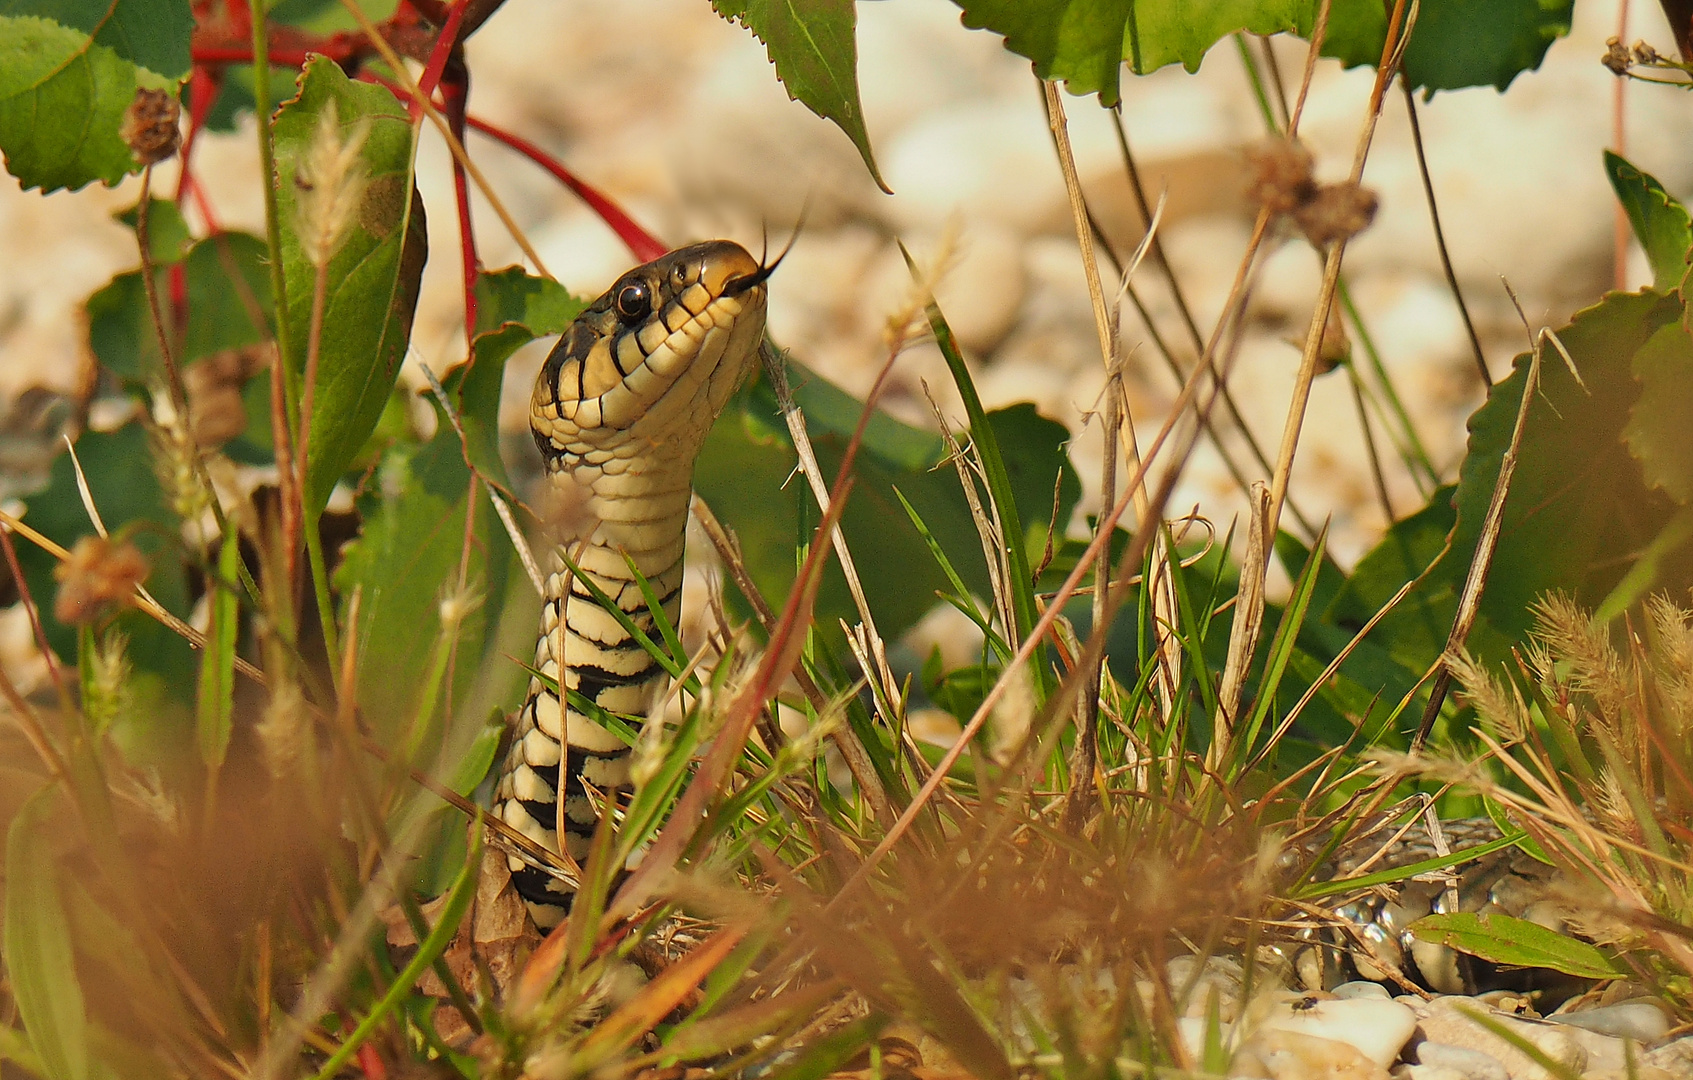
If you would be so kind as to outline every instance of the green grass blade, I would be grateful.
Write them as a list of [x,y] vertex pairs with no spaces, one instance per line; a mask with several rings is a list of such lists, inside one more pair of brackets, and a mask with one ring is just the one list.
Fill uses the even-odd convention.
[[4,956],[13,1000],[35,1054],[48,1080],[86,1080],[90,1075],[87,1014],[77,975],[69,924],[57,884],[57,869],[53,839],[61,830],[54,826],[53,815],[67,810],[54,783],[33,794],[13,819],[7,834],[4,929]]
[[1420,875],[1437,872],[1517,844],[1527,834],[1520,829],[1485,843],[1457,850],[1449,854],[1357,877],[1318,882],[1289,890],[1289,899],[1308,900],[1381,885],[1399,883]]
[[[971,437],[981,458],[989,490],[999,517],[1010,571],[1010,587],[1016,640],[1026,640],[1038,618],[1031,564],[1025,547],[1026,539],[1007,470],[998,442],[951,331],[937,303],[931,297],[925,309],[938,346],[947,363],[966,410]],[[1051,688],[1045,663],[1030,663],[1029,670],[1038,700],[1044,700]],[[908,264],[915,271],[911,258],[902,245],[901,250]]]
[[916,509],[896,486],[891,489],[954,589],[954,596],[948,600],[983,630],[985,636],[1000,654],[1002,660],[1009,660],[1014,651],[1009,648],[1001,635],[992,627],[989,619],[979,611],[970,599],[970,591]]
[[1316,539],[1310,557],[1295,584],[1293,595],[1285,609],[1270,647],[1268,657],[1256,691],[1256,697],[1250,718],[1244,730],[1237,730],[1232,741],[1237,751],[1229,773],[1232,780],[1244,762],[1251,761],[1254,742],[1275,703],[1277,689],[1294,650],[1299,630],[1308,611],[1318,580],[1325,548],[1327,530],[1325,526]]
[[217,581],[212,583],[209,632],[202,658],[196,710],[196,728],[201,758],[208,771],[209,791],[215,784],[215,777],[224,762],[232,730],[234,664],[239,615],[238,594],[234,586],[240,565],[239,531],[232,526],[226,530],[219,556]]

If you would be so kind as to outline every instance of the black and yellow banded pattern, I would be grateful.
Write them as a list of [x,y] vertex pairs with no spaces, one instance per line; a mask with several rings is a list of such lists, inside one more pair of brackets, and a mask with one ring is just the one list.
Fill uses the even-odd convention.
[[[654,618],[627,563],[636,565],[673,623],[679,615],[685,536],[695,460],[715,418],[755,363],[764,328],[767,270],[733,242],[715,241],[679,249],[625,274],[572,324],[541,369],[531,402],[531,424],[553,490],[570,523],[554,540],[568,549],[585,575],[655,641]],[[540,679],[531,679],[496,792],[496,815],[547,848],[584,859],[597,821],[583,782],[603,791],[628,784],[630,750],[617,736],[561,702]],[[534,661],[536,669],[609,711],[641,717],[652,707],[665,683],[665,673],[581,581],[572,579],[555,548]],[[509,858],[515,884],[541,929],[556,925],[570,908],[571,887],[516,856]]]

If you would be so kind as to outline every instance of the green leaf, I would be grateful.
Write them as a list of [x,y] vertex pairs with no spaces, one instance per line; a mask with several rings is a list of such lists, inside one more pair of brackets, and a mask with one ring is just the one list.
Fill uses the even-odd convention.
[[475,288],[477,307],[476,337],[498,330],[509,323],[527,328],[532,338],[561,334],[590,302],[573,295],[555,280],[528,275],[519,265],[479,274]]
[[[1402,66],[1414,88],[1431,91],[1488,85],[1504,90],[1519,73],[1537,68],[1552,41],[1569,33],[1574,0],[1422,0]],[[1376,66],[1381,60],[1386,31],[1387,10],[1379,0],[1334,0],[1323,55],[1340,58],[1347,66]]]
[[40,187],[44,192],[81,187],[96,179],[111,185],[140,167],[120,135],[122,119],[138,88],[175,89],[171,79],[138,66],[82,31],[36,15],[0,15],[0,149],[5,155],[7,168],[26,189]]
[[1607,979],[1626,977],[1629,973],[1592,945],[1557,933],[1535,923],[1497,913],[1485,914],[1462,912],[1426,916],[1412,923],[1408,930],[1420,940],[1441,945],[1499,964],[1521,967],[1547,968],[1580,978]]
[[[396,448],[386,456],[376,488],[384,494],[365,510],[361,535],[347,546],[334,580],[343,598],[360,589],[362,597],[356,635],[359,658],[358,700],[375,733],[386,745],[399,746],[425,695],[420,676],[440,634],[439,604],[445,592],[455,586],[464,549],[466,502],[470,478],[456,434],[444,422],[431,442],[415,448]],[[487,600],[459,623],[456,670],[462,679],[443,696],[456,705],[469,689],[467,676],[483,655],[498,655],[493,627],[497,614],[491,602],[503,597],[513,552],[484,497],[477,498],[469,581]]]
[[[269,277],[263,262],[265,247],[260,239],[243,233],[227,233],[196,242],[181,262],[187,291],[187,325],[177,345],[179,362],[184,366],[217,352],[257,344],[273,337],[268,320],[272,305]],[[103,367],[125,379],[144,384],[161,382],[164,372],[156,331],[139,270],[119,275],[87,301],[90,348]],[[154,278],[167,319],[169,312],[169,268],[158,267]]]
[[1633,356],[1632,371],[1640,390],[1623,433],[1632,454],[1639,461],[1646,484],[1662,490],[1681,505],[1693,504],[1693,441],[1687,437],[1693,429],[1693,338],[1679,322],[1661,327]]
[[[1675,509],[1669,499],[1651,489],[1622,435],[1641,390],[1633,377],[1633,362],[1663,327],[1674,325],[1682,311],[1676,300],[1648,294],[1614,294],[1578,315],[1557,333],[1580,372],[1585,389],[1574,378],[1555,349],[1547,346],[1538,393],[1530,408],[1496,554],[1479,609],[1495,628],[1520,641],[1532,625],[1531,604],[1553,589],[1574,593],[1578,602],[1594,606],[1618,583],[1633,557],[1659,533]],[[1510,377],[1494,386],[1487,401],[1469,420],[1470,437],[1457,492],[1458,516],[1448,570],[1459,577],[1468,567],[1518,411],[1529,357],[1523,354]],[[1687,579],[1684,566],[1664,585]]]
[[1604,153],[1605,171],[1653,270],[1655,288],[1662,293],[1678,288],[1687,271],[1689,250],[1693,247],[1693,220],[1683,205],[1666,191],[1656,179],[1607,149]]
[[318,133],[320,117],[333,105],[342,139],[363,119],[372,126],[360,152],[368,172],[368,185],[343,244],[330,259],[307,463],[306,512],[314,518],[382,415],[407,347],[427,246],[422,207],[412,180],[415,132],[406,110],[387,88],[351,81],[332,60],[314,56],[301,75],[299,96],[282,107],[274,123],[278,167],[279,211],[283,224],[283,259],[288,297],[290,355],[286,361],[303,376],[311,330],[316,269],[302,249],[297,229],[297,167]]
[[[938,602],[937,593],[951,586],[894,490],[895,485],[915,509],[972,593],[988,596],[989,584],[979,540],[955,472],[943,464],[945,453],[941,439],[880,414],[870,423],[855,468],[856,482],[840,523],[858,563],[869,602],[884,637],[897,637]],[[797,462],[771,392],[762,381],[741,392],[712,431],[696,467],[695,488],[724,523],[734,529],[755,582],[771,600],[786,596],[796,572],[794,548],[816,523],[816,509],[803,485],[785,485]],[[1079,491],[1064,448],[1070,433],[1026,404],[987,414],[1002,447],[1009,485],[1021,519],[1045,523],[1052,512],[1054,485],[1064,469],[1058,520],[1067,521]],[[795,365],[795,399],[802,409],[825,477],[835,475],[861,404]],[[816,623],[826,635],[839,637],[838,619],[857,622],[856,610],[839,569],[831,561],[818,592]]]
[[188,76],[191,66],[190,42],[193,24],[190,0],[0,0],[0,17],[39,16],[91,37],[93,41],[114,51],[120,58],[164,77],[180,81]]
[[476,287],[478,332],[473,342],[472,363],[455,368],[443,381],[446,389],[454,392],[471,462],[481,474],[503,485],[510,485],[499,450],[499,409],[505,364],[516,351],[537,338],[562,333],[588,304],[550,279],[530,276],[517,266],[480,275]]
[[4,932],[5,961],[13,999],[34,1050],[50,1080],[85,1080],[90,1074],[87,1018],[67,919],[57,885],[57,864],[52,839],[60,830],[53,816],[71,813],[56,783],[40,790],[21,809],[7,831]]
[[[179,263],[187,254],[193,242],[188,226],[175,202],[151,197],[149,201],[148,223],[151,259],[156,266]],[[134,230],[140,218],[140,204],[114,215],[115,219]]]
[[[280,0],[268,11],[268,19],[273,24],[281,23],[322,34],[329,34],[339,31],[358,31],[359,23],[345,8],[339,0]],[[398,0],[358,0],[357,6],[373,23],[380,23],[392,17],[398,6]]]
[[[1351,575],[1321,615],[1323,626],[1338,628],[1348,638],[1359,630],[1407,583],[1425,572],[1439,558],[1456,523],[1455,484],[1435,490],[1425,507],[1393,525],[1375,547],[1358,562]],[[1465,571],[1462,554],[1448,553],[1423,582],[1379,622],[1368,643],[1380,648],[1405,667],[1421,674],[1443,650],[1455,611],[1457,589]]]
[[1189,71],[1197,71],[1207,50],[1221,38],[1239,31],[1261,34],[1309,31],[1315,6],[1312,0],[955,0],[964,11],[963,22],[967,27],[988,29],[1006,38],[1006,48],[1032,60],[1039,77],[1064,81],[1072,94],[1098,93],[1102,104],[1111,107],[1119,101],[1119,69],[1126,60],[1136,74],[1144,74],[1180,61]]
[[764,43],[777,74],[789,94],[819,116],[834,122],[854,143],[877,185],[890,192],[877,170],[865,125],[856,74],[856,16],[853,0],[711,0],[719,15],[742,24]]

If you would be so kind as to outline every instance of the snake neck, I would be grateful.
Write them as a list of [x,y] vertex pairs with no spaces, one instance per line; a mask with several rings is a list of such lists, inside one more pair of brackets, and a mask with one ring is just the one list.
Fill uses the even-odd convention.
[[[631,718],[634,728],[655,705],[666,684],[666,673],[619,619],[593,596],[598,589],[651,641],[661,640],[654,615],[630,563],[643,577],[671,626],[679,616],[690,478],[683,474],[659,491],[649,484],[639,495],[592,495],[588,501],[596,526],[587,540],[554,547],[533,662],[536,671],[608,712]],[[599,819],[589,786],[602,795],[629,785],[631,749],[622,739],[556,695],[546,680],[531,676],[497,796],[499,817],[536,842],[584,862]],[[538,926],[547,929],[567,914],[574,888],[514,855],[509,861],[514,881]],[[569,475],[557,471],[549,479],[555,487],[572,484]],[[562,554],[567,551],[580,569],[580,576],[571,573]]]

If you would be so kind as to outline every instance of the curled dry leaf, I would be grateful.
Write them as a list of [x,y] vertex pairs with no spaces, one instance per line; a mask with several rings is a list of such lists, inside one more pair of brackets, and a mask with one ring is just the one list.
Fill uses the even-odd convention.
[[55,578],[60,584],[55,605],[55,616],[62,623],[75,626],[90,623],[109,611],[133,601],[135,587],[146,579],[149,569],[145,556],[130,543],[97,536],[85,536],[78,541],[65,561],[55,568]]

